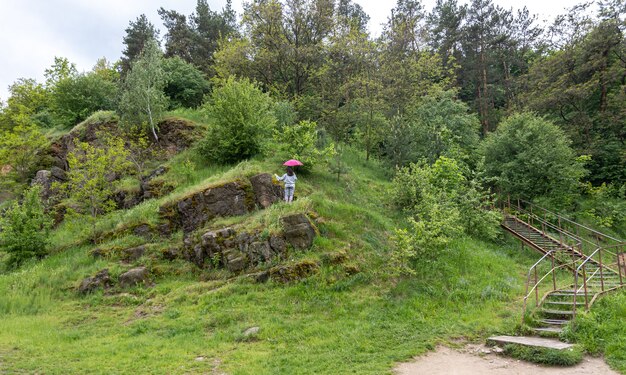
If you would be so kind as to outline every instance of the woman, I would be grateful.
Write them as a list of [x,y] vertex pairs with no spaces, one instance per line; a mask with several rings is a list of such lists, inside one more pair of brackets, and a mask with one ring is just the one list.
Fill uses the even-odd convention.
[[285,191],[284,196],[285,202],[292,202],[295,189],[295,182],[297,178],[292,168],[288,166],[286,173],[282,176],[275,175],[278,180],[285,182]]

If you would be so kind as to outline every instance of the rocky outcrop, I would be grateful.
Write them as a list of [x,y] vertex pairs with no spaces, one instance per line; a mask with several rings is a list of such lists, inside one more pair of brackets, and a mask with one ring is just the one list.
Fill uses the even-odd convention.
[[97,273],[92,277],[88,277],[83,280],[78,288],[78,292],[82,294],[87,294],[92,292],[100,288],[106,289],[112,286],[112,282],[109,273],[108,269],[103,269]]
[[251,177],[250,180],[255,199],[255,203],[261,208],[267,208],[276,202],[281,200],[282,192],[282,188],[278,185],[273,184],[271,175],[266,173]]
[[147,285],[149,278],[149,274],[147,268],[142,266],[143,267],[134,268],[124,273],[119,276],[119,283],[120,287],[124,288],[134,286],[141,284]]
[[311,247],[316,236],[316,230],[306,215],[302,214],[294,214],[282,218],[283,227],[285,240],[297,249],[307,249]]
[[261,174],[246,180],[241,179],[216,185],[210,186],[202,190],[183,197],[176,201],[166,204],[160,208],[160,217],[164,223],[161,229],[163,234],[168,234],[181,227],[185,233],[189,233],[203,226],[212,219],[219,217],[243,215],[252,211],[256,208],[258,202],[259,207],[265,208],[280,199],[280,188],[276,189],[273,185],[270,174]]
[[38,171],[34,177],[31,182],[31,186],[38,185],[42,187],[41,195],[42,199],[46,201],[53,197],[58,191],[53,186],[54,183],[61,183],[67,180],[65,171],[57,167],[53,167],[49,170],[42,170]]
[[256,283],[262,283],[266,282],[270,279],[277,282],[286,283],[297,281],[311,276],[319,272],[319,264],[310,260],[304,260],[302,261],[290,264],[277,266],[265,271],[250,275]]
[[317,232],[315,227],[305,214],[297,214],[286,218],[288,223],[297,223],[288,231],[268,235],[260,232],[250,232],[242,231],[238,232],[232,228],[226,228],[206,232],[200,235],[188,235],[185,239],[185,248],[183,252],[183,257],[201,268],[224,268],[237,273],[264,263],[268,263],[285,258],[290,244],[296,250],[308,249],[312,244]]

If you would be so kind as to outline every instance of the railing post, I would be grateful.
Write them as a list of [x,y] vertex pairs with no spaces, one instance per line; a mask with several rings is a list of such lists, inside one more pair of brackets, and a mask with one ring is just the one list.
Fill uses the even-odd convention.
[[529,224],[530,226],[534,226],[533,215],[533,209],[532,211],[533,206],[531,205],[530,204],[530,209]]
[[602,252],[602,248],[600,248],[599,253],[600,272],[601,290],[604,291],[604,287],[603,272]]
[[537,308],[539,306],[539,302],[538,298],[539,294],[538,289],[538,285],[537,287],[538,282],[537,267],[535,267],[534,271],[535,281],[534,285],[535,285],[536,305]]
[[585,305],[585,310],[588,310],[589,306],[588,305],[588,292],[587,287],[586,268],[586,264],[587,263],[583,264],[583,283],[584,287]]
[[623,265],[621,261],[623,259],[621,259],[623,255],[623,246],[620,246],[619,249],[621,249],[617,251],[617,258],[618,270],[620,281],[620,285],[623,285],[623,280],[622,269]]
[[561,226],[561,222],[560,215],[558,215],[558,221],[559,237],[559,241],[561,246],[563,246],[563,236]]
[[550,259],[552,259],[552,290],[556,290],[556,276],[554,272],[554,253],[553,253],[551,254],[550,255]]

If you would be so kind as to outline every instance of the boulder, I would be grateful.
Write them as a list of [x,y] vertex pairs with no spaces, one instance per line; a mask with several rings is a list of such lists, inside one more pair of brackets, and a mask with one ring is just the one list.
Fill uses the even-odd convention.
[[305,260],[300,262],[292,264],[279,266],[273,268],[268,271],[271,279],[279,282],[286,283],[300,280],[313,275],[319,272],[319,266],[315,261]]
[[57,167],[54,167],[50,170],[41,170],[37,171],[35,176],[31,182],[31,186],[38,185],[42,187],[41,195],[42,199],[47,200],[53,197],[58,191],[52,186],[55,182],[59,183],[66,180],[66,176],[64,171]]
[[213,218],[220,216],[233,216],[242,215],[250,211],[251,208],[247,198],[246,184],[236,181],[206,189],[183,199],[177,203],[176,209],[183,231],[189,233],[200,227]]
[[142,246],[139,246],[122,250],[122,258],[127,261],[135,261],[142,257],[145,253],[146,247],[145,245],[140,245]]
[[145,284],[147,283],[149,274],[146,267],[143,266],[141,267],[134,268],[124,273],[119,276],[119,283],[122,288],[134,286],[142,283]]
[[278,235],[271,235],[269,239],[269,244],[274,253],[279,254],[284,254],[286,250],[286,244],[285,240],[282,236]]
[[78,292],[82,294],[87,294],[92,292],[99,288],[109,288],[112,284],[108,269],[103,269],[97,273],[92,277],[88,277],[83,280],[78,288]]
[[251,177],[250,181],[254,195],[256,205],[262,208],[267,208],[276,202],[281,200],[282,194],[282,189],[279,185],[275,185],[272,181],[272,175],[265,173]]
[[285,240],[292,245],[295,249],[299,249],[301,250],[310,248],[317,233],[316,229],[306,215],[300,213],[283,217],[282,220]]

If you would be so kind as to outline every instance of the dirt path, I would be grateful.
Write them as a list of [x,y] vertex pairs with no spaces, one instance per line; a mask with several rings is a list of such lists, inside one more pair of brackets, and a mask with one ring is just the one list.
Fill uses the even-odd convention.
[[417,358],[411,362],[400,364],[395,370],[398,375],[478,375],[482,374],[497,375],[525,375],[529,374],[536,375],[604,375],[619,374],[612,370],[608,366],[601,358],[585,357],[579,365],[571,367],[546,367],[502,356],[491,352],[487,347],[479,345],[469,345],[462,349],[452,349],[445,347],[438,347],[436,351]]

